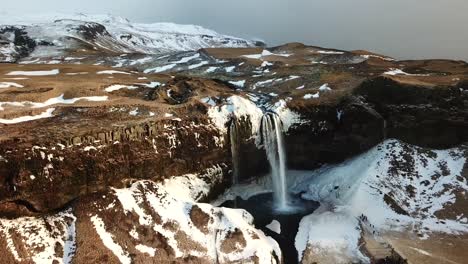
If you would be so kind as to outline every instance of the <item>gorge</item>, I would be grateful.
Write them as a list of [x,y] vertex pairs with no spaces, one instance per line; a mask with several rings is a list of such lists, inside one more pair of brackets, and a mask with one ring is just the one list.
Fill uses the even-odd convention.
[[60,20],[0,26],[0,95],[0,263],[369,263],[463,263],[467,257],[468,235],[467,195],[468,191],[468,65],[465,61],[443,60],[399,61],[387,56],[361,50],[347,51],[290,43],[275,47],[224,35],[197,27],[176,27],[172,32],[157,24],[143,26],[117,19],[64,17]]

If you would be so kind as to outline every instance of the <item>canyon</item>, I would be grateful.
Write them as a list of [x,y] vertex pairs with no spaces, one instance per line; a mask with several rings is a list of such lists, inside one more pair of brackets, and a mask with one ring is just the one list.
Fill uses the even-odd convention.
[[[290,43],[276,47],[224,35],[197,27],[154,25],[150,28],[115,18],[90,17],[88,21],[74,17],[61,20],[0,26],[0,82],[0,249],[4,263],[376,263],[462,263],[467,256],[463,249],[468,245],[467,195],[468,187],[468,62],[441,60],[398,61],[390,57],[361,50],[347,51]],[[272,213],[269,206],[294,207],[295,202],[307,210],[297,213]]]

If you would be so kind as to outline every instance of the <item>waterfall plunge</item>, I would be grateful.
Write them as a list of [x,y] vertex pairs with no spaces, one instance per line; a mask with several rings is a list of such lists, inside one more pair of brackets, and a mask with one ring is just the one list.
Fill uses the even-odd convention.
[[282,128],[282,124],[278,115],[274,113],[267,113],[262,117],[261,124],[261,133],[263,140],[263,145],[265,149],[268,160],[270,164],[275,202],[279,210],[283,211],[289,209],[289,199],[287,191],[286,172],[286,161]]
[[230,143],[231,147],[232,163],[232,183],[233,185],[238,184],[239,180],[239,144],[240,144],[238,136],[238,130],[237,123],[236,119],[232,119],[229,127]]

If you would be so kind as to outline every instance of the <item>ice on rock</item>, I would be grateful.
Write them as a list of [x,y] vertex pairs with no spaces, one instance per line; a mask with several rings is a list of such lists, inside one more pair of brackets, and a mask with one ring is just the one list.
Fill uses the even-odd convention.
[[[419,148],[391,139],[384,142],[367,152],[338,165],[332,166],[327,166],[307,174],[298,173],[293,189],[295,193],[302,193],[303,198],[318,201],[323,205],[332,205],[327,208],[324,206],[302,220],[296,239],[296,246],[299,252],[303,251],[308,244],[328,252],[347,251],[354,258],[361,258],[356,251],[356,242],[359,234],[357,220],[363,214],[367,220],[378,232],[408,230],[422,235],[421,239],[427,238],[433,232],[456,234],[463,232],[468,232],[468,225],[459,220],[438,218],[436,212],[443,209],[445,205],[453,203],[455,198],[454,190],[463,190],[468,191],[468,185],[456,180],[460,174],[466,161],[461,149],[436,150],[424,151]],[[404,162],[403,157],[410,157],[415,163],[400,173],[401,168],[393,168],[395,163],[400,164]],[[389,195],[394,202],[406,213],[398,212],[385,201],[385,195]],[[407,192],[408,186],[412,186],[414,193]],[[433,175],[446,175],[438,178]]]

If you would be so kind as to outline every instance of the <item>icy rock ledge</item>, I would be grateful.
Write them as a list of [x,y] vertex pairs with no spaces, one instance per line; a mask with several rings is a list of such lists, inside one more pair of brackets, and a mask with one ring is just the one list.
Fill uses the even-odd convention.
[[[276,242],[261,231],[254,228],[252,216],[244,210],[223,208],[197,202],[210,192],[211,187],[221,179],[223,169],[219,166],[215,166],[202,175],[192,174],[171,178],[159,183],[148,181],[137,181],[128,188],[122,189],[111,189],[105,194],[85,199],[65,212],[46,218],[46,222],[41,218],[23,218],[12,220],[0,220],[0,245],[8,245],[4,253],[6,259],[28,261],[40,263],[56,260],[65,263],[72,261],[79,263],[92,262],[104,258],[110,263],[156,262],[192,260],[198,263],[279,263],[281,259],[281,250]],[[56,250],[57,243],[61,245],[62,250]]]
[[360,249],[360,238],[363,227],[372,234],[379,237],[388,232],[401,232],[410,233],[422,240],[431,239],[432,234],[442,233],[455,235],[468,233],[467,213],[458,212],[453,216],[454,205],[462,199],[468,190],[467,180],[461,176],[467,159],[465,146],[444,150],[433,150],[418,147],[390,138],[367,152],[340,164],[327,166],[313,172],[295,172],[294,192],[301,193],[303,198],[318,201],[323,205],[312,214],[302,219],[296,239],[296,247],[299,253],[299,261],[306,263],[325,259],[334,263],[368,262]]

